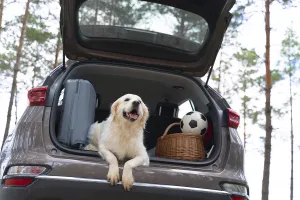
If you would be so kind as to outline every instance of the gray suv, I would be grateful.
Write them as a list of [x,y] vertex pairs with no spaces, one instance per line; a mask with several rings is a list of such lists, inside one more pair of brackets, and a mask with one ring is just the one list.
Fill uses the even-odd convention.
[[[231,0],[185,0],[69,0],[60,0],[61,12],[60,25],[63,42],[63,53],[69,60],[54,69],[39,87],[31,89],[28,93],[29,105],[13,131],[5,138],[0,157],[0,199],[11,200],[42,200],[125,199],[155,199],[244,200],[249,199],[249,190],[244,171],[244,148],[237,132],[240,116],[231,109],[226,100],[207,85],[215,59],[232,16],[230,10],[235,2]],[[130,93],[140,95],[150,110],[150,115],[145,131],[145,143],[150,159],[150,166],[136,168],[134,172],[135,182],[130,192],[125,192],[120,184],[112,187],[106,180],[108,165],[96,152],[85,150],[82,145],[69,145],[61,143],[57,138],[59,125],[62,119],[61,114],[65,82],[71,79],[81,79],[89,81],[93,86],[97,94],[97,102],[94,121],[102,121],[108,116],[111,103],[125,93]],[[209,123],[209,129],[203,139],[207,156],[200,160],[189,161],[156,156],[155,151],[157,139],[164,131],[169,124],[180,121],[183,102],[193,110],[199,111],[205,115]],[[206,83],[199,79],[208,73]],[[170,129],[170,134],[178,132]]]

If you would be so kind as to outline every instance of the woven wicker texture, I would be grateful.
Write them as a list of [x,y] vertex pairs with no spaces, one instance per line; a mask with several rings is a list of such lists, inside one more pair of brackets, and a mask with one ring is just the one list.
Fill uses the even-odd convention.
[[205,158],[206,154],[205,153],[202,136],[200,134],[184,133],[176,133],[168,135],[167,135],[170,128],[176,125],[180,126],[180,123],[173,123],[168,126],[162,136],[158,138],[157,142],[156,151],[156,156],[159,157],[184,160],[192,161],[196,161]]

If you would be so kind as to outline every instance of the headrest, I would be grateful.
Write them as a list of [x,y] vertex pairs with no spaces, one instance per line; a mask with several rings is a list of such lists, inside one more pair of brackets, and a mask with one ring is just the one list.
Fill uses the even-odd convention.
[[177,117],[178,110],[179,108],[177,104],[165,102],[161,102],[157,104],[156,111],[156,115],[160,116],[173,117]]

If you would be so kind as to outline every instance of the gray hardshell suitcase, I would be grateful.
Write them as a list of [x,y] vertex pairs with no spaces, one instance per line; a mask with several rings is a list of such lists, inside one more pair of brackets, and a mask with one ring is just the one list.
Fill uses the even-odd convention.
[[96,94],[95,90],[93,86],[89,81],[78,79],[69,79],[64,85],[65,89],[64,94],[62,105],[62,110],[60,124],[58,134],[58,139],[61,143],[70,147],[75,148],[82,149],[87,143],[87,136],[88,130],[90,126],[94,121],[96,104]]

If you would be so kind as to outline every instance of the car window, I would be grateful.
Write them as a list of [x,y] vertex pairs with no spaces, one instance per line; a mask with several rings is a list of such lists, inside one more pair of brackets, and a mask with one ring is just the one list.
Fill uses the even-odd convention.
[[78,20],[79,28],[82,34],[87,37],[106,38],[132,40],[166,46],[191,51],[196,51],[200,49],[206,38],[209,29],[208,24],[204,18],[196,14],[177,8],[166,5],[138,0],[86,0],[80,7],[78,13]]
[[178,118],[182,118],[186,113],[196,110],[194,108],[194,106],[191,100],[188,100],[179,105]]

